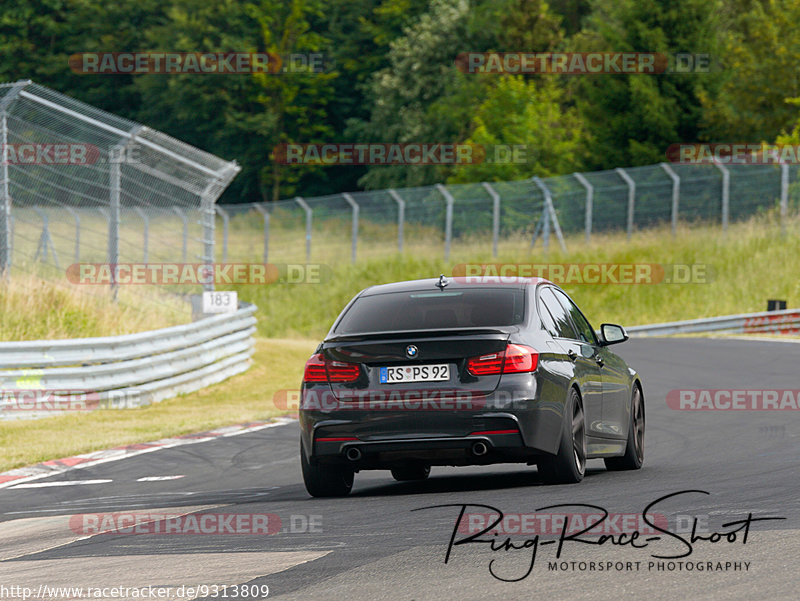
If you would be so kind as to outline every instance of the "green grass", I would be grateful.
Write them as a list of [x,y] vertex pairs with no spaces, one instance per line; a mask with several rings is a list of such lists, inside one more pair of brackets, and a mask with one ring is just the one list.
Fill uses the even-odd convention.
[[[471,262],[546,263],[614,263],[703,264],[712,276],[707,283],[634,285],[564,285],[596,326],[605,321],[632,325],[764,310],[768,298],[786,299],[790,307],[800,306],[800,220],[795,217],[786,224],[786,236],[769,214],[744,223],[732,224],[726,235],[716,226],[683,227],[674,238],[666,228],[635,233],[629,243],[623,234],[595,235],[588,246],[578,237],[567,239],[568,254],[561,253],[554,240],[549,256],[545,257],[540,245],[531,252],[528,236],[522,234],[504,239],[498,259],[493,259],[487,239],[456,240],[449,263],[443,260],[441,240],[411,236],[407,254],[397,255],[393,228],[375,228],[359,249],[361,259],[354,266],[349,263],[349,240],[331,224],[322,224],[311,259],[328,264],[326,280],[320,284],[284,284],[237,287],[242,299],[258,304],[258,341],[252,369],[207,389],[142,408],[67,415],[26,422],[0,422],[0,470],[123,444],[145,441],[242,422],[264,419],[282,412],[272,401],[276,390],[298,388],[304,363],[345,303],[360,289],[379,283],[452,273],[454,265]],[[64,296],[63,285],[54,287],[33,279],[22,281],[14,278],[11,285],[0,286],[0,334],[6,339],[101,335],[161,327],[174,321],[174,312],[154,310],[137,314],[129,308],[80,294]],[[237,222],[236,245],[231,246],[228,262],[259,261],[261,249],[260,222]],[[284,231],[277,237],[288,245],[274,248],[271,261],[303,262],[300,230]]]
[[297,390],[301,382],[304,363],[315,348],[316,342],[309,340],[268,340],[257,338],[253,365],[249,370],[228,380],[194,393],[183,395],[141,408],[74,413],[34,420],[0,421],[0,471],[48,460],[133,443],[150,441],[172,436],[211,429],[226,425],[266,419],[286,412],[275,406],[274,397],[278,390]]
[[528,240],[520,236],[516,241],[516,250],[509,248],[510,241],[505,242],[498,258],[493,260],[486,241],[460,242],[454,245],[451,261],[444,262],[440,244],[428,244],[413,254],[371,257],[371,246],[361,250],[366,258],[353,265],[341,260],[330,262],[326,281],[320,284],[292,284],[278,283],[266,286],[236,286],[241,298],[259,306],[259,331],[263,336],[322,337],[346,302],[358,291],[371,285],[400,280],[452,274],[454,265],[466,263],[532,263],[536,264],[593,263],[684,265],[701,265],[708,275],[705,282],[642,284],[567,284],[563,286],[583,309],[594,325],[606,321],[634,325],[765,310],[767,298],[786,299],[789,307],[800,305],[800,222],[795,218],[788,225],[786,235],[782,235],[779,225],[764,217],[743,223],[732,224],[725,235],[718,226],[683,227],[675,238],[667,228],[635,233],[629,242],[624,234],[595,235],[588,246],[579,236],[567,240],[568,253],[561,253],[554,239],[549,255],[545,256],[540,245],[531,252]]

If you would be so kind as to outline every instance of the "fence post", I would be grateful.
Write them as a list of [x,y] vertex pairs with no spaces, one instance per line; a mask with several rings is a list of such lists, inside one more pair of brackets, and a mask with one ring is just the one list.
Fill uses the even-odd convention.
[[588,244],[591,238],[593,214],[593,196],[594,188],[584,176],[580,173],[573,173],[574,177],[583,185],[586,190],[585,213],[585,240]]
[[788,214],[788,203],[789,181],[789,163],[781,162],[781,189],[780,206],[781,226],[782,234],[785,234],[786,225],[785,221]]
[[306,261],[310,263],[311,252],[312,230],[312,219],[313,215],[311,207],[308,205],[302,197],[298,196],[294,199],[301,207],[305,211],[306,221]]
[[445,237],[445,260],[449,262],[452,237],[452,223],[454,199],[448,190],[441,184],[436,184],[436,187],[445,199],[446,203]]
[[182,222],[182,262],[186,264],[187,258],[187,249],[188,227],[188,219],[185,213],[181,208],[177,207],[173,207],[173,211],[181,218]]
[[628,198],[627,221],[627,237],[629,241],[632,235],[634,220],[634,212],[635,194],[636,186],[634,180],[621,168],[614,169],[626,183],[628,186]]
[[203,230],[203,263],[207,268],[207,272],[210,276],[207,281],[203,282],[203,291],[214,291],[215,287],[215,272],[214,268],[215,252],[215,197],[211,195],[218,183],[216,180],[209,183],[204,191],[201,195],[201,211]]
[[266,266],[268,262],[269,246],[269,237],[270,215],[266,209],[267,208],[256,202],[254,205],[257,211],[262,214],[264,231],[263,240],[263,262]]
[[727,168],[716,161],[712,163],[721,171],[722,175],[721,209],[722,215],[722,226],[723,232],[727,232],[729,219],[729,202],[730,180],[730,173]]
[[65,206],[64,209],[72,215],[74,219],[75,223],[75,236],[74,259],[77,264],[80,262],[80,219],[79,215],[75,210],[70,207]]
[[111,285],[112,299],[117,300],[118,286],[116,279],[116,266],[119,261],[119,239],[120,217],[120,162],[109,162],[110,192],[109,212],[108,221],[108,261],[111,271]]
[[500,227],[500,204],[501,200],[500,196],[489,183],[483,182],[482,184],[493,200],[493,210],[492,233],[492,253],[494,258],[496,258],[498,253],[499,227]]
[[52,255],[56,267],[60,269],[60,265],[57,253],[52,240],[49,230],[49,218],[47,214],[38,207],[33,207],[34,212],[42,219],[42,229],[34,258],[37,260],[41,257],[42,262],[47,262],[48,252],[48,247]]
[[223,238],[222,261],[223,263],[227,262],[228,250],[228,243],[229,221],[229,214],[219,205],[215,203],[215,210],[221,217],[223,221]]
[[342,195],[351,207],[352,209],[352,220],[351,243],[352,247],[351,252],[351,262],[356,263],[357,251],[358,232],[359,220],[359,206],[349,193],[343,193]]
[[565,254],[567,251],[563,236],[557,216],[555,212],[551,194],[548,187],[546,185],[539,177],[534,177],[533,180],[542,191],[545,199],[545,210],[546,212],[552,220],[552,224],[561,248]]
[[398,238],[398,252],[403,253],[404,235],[405,205],[405,202],[394,189],[388,189],[389,194],[396,202],[398,206],[398,220],[397,224]]
[[148,263],[149,230],[149,218],[148,216],[141,207],[135,207],[134,209],[139,216],[142,220],[144,225],[143,238],[143,261],[145,264]]
[[2,187],[0,187],[0,211],[2,215],[0,222],[0,275],[5,275],[11,262],[11,233],[10,229],[11,203],[9,189],[8,142],[7,115],[4,109],[0,117],[0,124],[2,143]]
[[675,238],[677,231],[678,216],[679,206],[680,184],[680,178],[674,171],[669,164],[661,162],[660,165],[671,179],[673,183],[672,191],[671,224],[672,234]]
[[8,162],[8,136],[7,109],[16,99],[19,94],[27,85],[32,84],[31,80],[18,80],[0,101],[0,140],[2,144],[2,181],[0,187],[0,277],[5,276],[12,262],[11,222],[13,218],[11,214],[12,206],[9,187],[10,181]]

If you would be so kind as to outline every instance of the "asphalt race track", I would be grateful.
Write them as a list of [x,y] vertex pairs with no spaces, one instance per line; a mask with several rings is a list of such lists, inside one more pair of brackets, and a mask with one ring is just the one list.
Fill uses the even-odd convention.
[[[38,480],[37,486],[0,489],[0,587],[27,587],[37,594],[41,587],[169,587],[170,598],[187,599],[209,590],[187,590],[199,584],[218,585],[217,598],[244,598],[234,586],[249,583],[247,599],[269,587],[268,599],[390,601],[560,599],[798,599],[800,540],[800,471],[798,467],[798,411],[680,411],[667,407],[667,392],[677,389],[799,389],[800,343],[695,338],[634,340],[615,348],[644,377],[647,420],[645,467],[637,472],[606,472],[601,461],[591,461],[585,481],[573,486],[542,486],[533,467],[434,468],[428,482],[396,483],[387,471],[358,473],[352,496],[342,499],[310,499],[300,476],[297,423],[218,440],[158,451]],[[659,497],[687,490],[701,490],[667,499],[651,510],[667,519],[669,529],[689,540],[692,520],[698,518],[697,534],[721,541],[696,540],[688,557],[661,560],[653,557],[685,554],[689,546],[669,534],[645,543],[646,531],[637,539],[631,532],[599,545],[566,540],[556,561],[557,543],[534,545],[535,532],[507,533],[517,549],[500,546],[506,535],[496,537],[495,552],[489,543],[455,545],[446,565],[444,561],[462,503],[487,505],[508,514],[533,512],[553,504],[589,504],[635,517]],[[198,514],[278,514],[281,532],[273,534],[232,534],[221,526],[216,533],[116,533],[91,535],[78,515],[110,512],[181,514]],[[787,519],[752,522],[745,545],[743,529],[729,535],[750,513],[753,518],[782,517]],[[543,511],[585,513],[598,511],[573,507]],[[488,509],[468,507],[466,513],[488,513]],[[453,506],[414,511],[419,508],[448,504]],[[72,481],[82,485],[44,485]],[[468,534],[455,532],[455,541]],[[558,538],[542,536],[540,543]]]

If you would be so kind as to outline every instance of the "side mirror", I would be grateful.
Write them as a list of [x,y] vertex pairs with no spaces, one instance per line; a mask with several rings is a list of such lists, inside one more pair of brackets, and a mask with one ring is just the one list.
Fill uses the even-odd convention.
[[605,323],[601,325],[601,333],[602,345],[604,346],[621,343],[629,339],[629,338],[625,330],[621,325]]

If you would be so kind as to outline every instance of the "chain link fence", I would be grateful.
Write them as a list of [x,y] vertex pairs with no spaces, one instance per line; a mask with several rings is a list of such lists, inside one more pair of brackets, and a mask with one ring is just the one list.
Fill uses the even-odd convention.
[[174,293],[199,292],[200,284],[162,293],[149,286],[127,286],[122,291],[113,272],[108,286],[79,286],[69,281],[69,265],[171,262],[208,264],[214,261],[215,201],[240,169],[235,162],[229,162],[149,128],[98,109],[26,80],[0,85],[0,132],[3,154],[0,190],[0,274],[35,274],[86,292],[101,290],[131,304],[144,308],[155,302],[188,315],[187,303],[175,301]]
[[675,233],[680,224],[718,224],[724,231],[731,222],[746,220],[757,213],[776,210],[783,220],[800,209],[799,165],[703,164],[690,165],[663,163],[654,165],[517,181],[433,186],[348,193],[282,200],[277,202],[218,206],[218,240],[223,258],[259,257],[265,262],[317,261],[338,262],[368,257],[387,257],[399,252],[423,256],[441,252],[447,261],[455,251],[496,255],[540,246],[546,251],[554,237],[566,251],[565,237],[589,243],[594,233],[626,232],[629,238],[636,231],[667,225]]
[[[235,162],[225,161],[151,129],[104,112],[27,81],[0,85],[0,131],[3,145],[2,182],[0,189],[0,271],[32,273],[67,283],[65,273],[72,264],[260,262],[275,263],[323,262],[330,264],[397,256],[487,257],[512,254],[532,248],[549,249],[555,240],[561,248],[589,241],[595,233],[634,232],[664,225],[676,232],[679,224],[718,224],[720,228],[770,210],[785,220],[800,207],[798,164],[687,164],[671,163],[519,181],[426,186],[293,198],[270,203],[215,205],[217,198],[239,170]],[[152,286],[125,286],[131,303],[168,302],[176,293],[198,292],[201,284],[185,285],[160,287],[155,293]],[[112,294],[124,292],[111,284]]]

